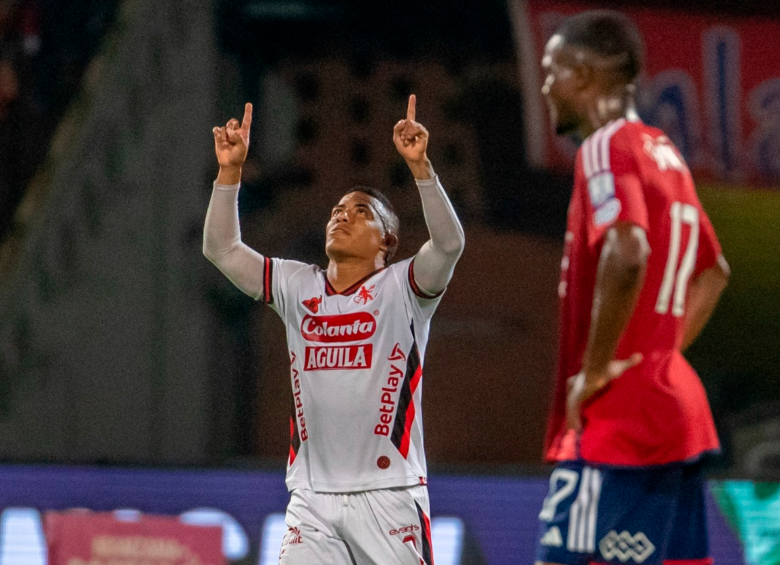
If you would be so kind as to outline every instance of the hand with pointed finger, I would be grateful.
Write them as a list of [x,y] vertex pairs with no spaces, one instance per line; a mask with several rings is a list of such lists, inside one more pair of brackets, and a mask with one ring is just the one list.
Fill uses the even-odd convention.
[[610,361],[604,374],[594,375],[588,375],[583,371],[569,378],[567,382],[567,395],[566,416],[568,427],[578,432],[582,431],[582,407],[584,403],[605,387],[613,380],[623,375],[626,371],[640,363],[643,358],[642,353],[634,353],[627,359]]
[[252,117],[252,103],[246,103],[243,119],[241,123],[235,118],[228,121],[224,127],[213,127],[216,157],[220,166],[220,171],[217,182],[227,184],[236,184],[240,179],[241,169],[247,157]]
[[433,178],[434,174],[431,164],[427,156],[427,150],[429,134],[426,128],[415,120],[416,114],[416,97],[413,93],[409,99],[406,118],[399,121],[393,129],[393,141],[399,153],[405,160],[417,179]]

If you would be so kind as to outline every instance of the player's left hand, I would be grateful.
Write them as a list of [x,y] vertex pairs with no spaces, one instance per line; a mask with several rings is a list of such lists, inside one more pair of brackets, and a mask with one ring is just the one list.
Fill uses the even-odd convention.
[[610,361],[604,374],[596,375],[588,375],[583,371],[567,379],[567,394],[566,417],[568,427],[578,432],[582,431],[582,405],[589,399],[613,380],[621,376],[624,372],[640,363],[643,358],[642,353],[635,353],[627,359]]
[[427,157],[427,148],[429,137],[429,132],[423,125],[416,121],[416,97],[413,93],[409,99],[406,118],[399,121],[393,129],[393,141],[399,153],[405,160],[417,178],[417,170],[430,168],[430,164]]

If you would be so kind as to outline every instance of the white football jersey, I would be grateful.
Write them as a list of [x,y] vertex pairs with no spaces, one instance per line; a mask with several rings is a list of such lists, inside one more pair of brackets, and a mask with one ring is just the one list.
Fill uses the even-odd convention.
[[285,323],[291,363],[293,410],[291,417],[291,441],[286,482],[288,489],[303,488],[321,492],[350,492],[425,484],[427,471],[423,442],[422,411],[422,369],[431,318],[442,295],[429,296],[416,286],[413,275],[413,259],[404,260],[374,273],[340,293],[335,292],[322,268],[290,260],[266,259],[264,270],[264,299],[280,316]]

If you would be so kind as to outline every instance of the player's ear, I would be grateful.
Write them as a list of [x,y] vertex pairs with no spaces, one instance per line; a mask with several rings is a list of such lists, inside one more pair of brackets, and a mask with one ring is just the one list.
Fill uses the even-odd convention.
[[398,243],[398,238],[395,234],[389,233],[384,236],[383,241],[383,249],[385,252],[390,249],[394,249]]
[[394,255],[398,245],[398,239],[397,235],[393,234],[386,234],[383,239],[382,243],[381,248],[384,253],[385,258],[385,262],[387,265]]
[[573,71],[575,82],[575,86],[580,90],[586,89],[592,82],[594,78],[594,69],[592,65],[588,64],[588,60],[578,60],[573,66]]

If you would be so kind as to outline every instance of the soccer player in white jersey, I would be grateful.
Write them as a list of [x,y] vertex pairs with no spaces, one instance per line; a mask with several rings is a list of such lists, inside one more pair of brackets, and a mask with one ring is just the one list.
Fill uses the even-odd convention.
[[204,225],[204,254],[244,293],[271,306],[286,324],[295,412],[291,416],[291,442],[286,481],[291,497],[286,516],[288,530],[281,548],[280,565],[433,565],[421,407],[422,371],[430,321],[464,247],[464,232],[427,156],[428,131],[415,120],[416,97],[410,96],[406,118],[394,125],[393,140],[416,180],[430,237],[414,257],[389,264],[398,243],[398,219],[386,198],[374,189],[359,187],[346,194],[333,209],[326,228],[327,269],[295,261],[264,257],[241,242],[237,209],[241,170],[247,154],[253,106],[247,104],[242,122],[232,118],[223,128],[213,128],[219,171]]

